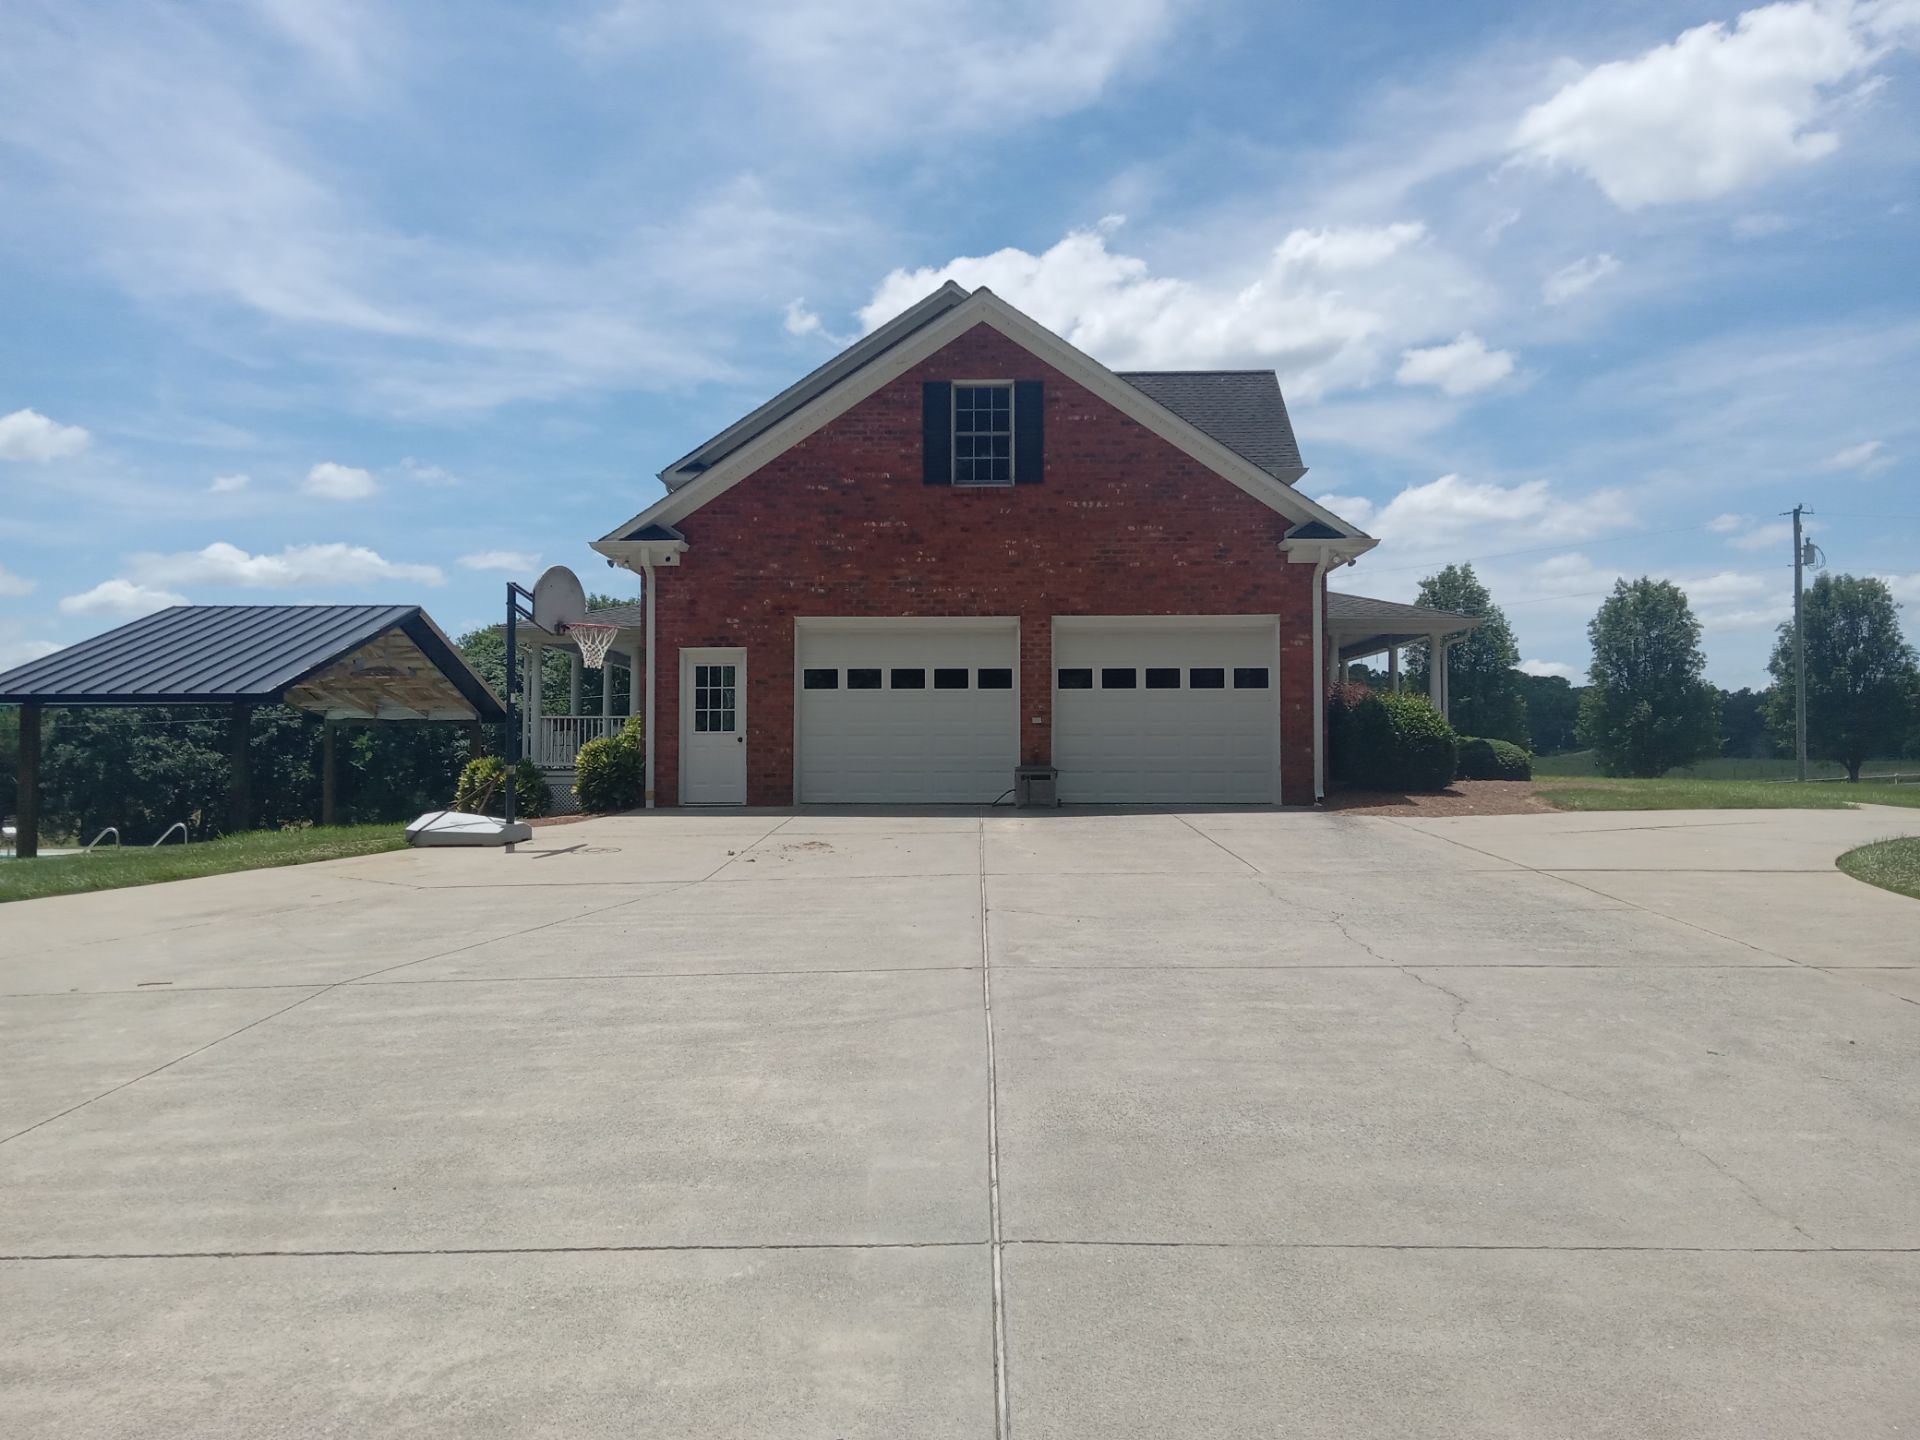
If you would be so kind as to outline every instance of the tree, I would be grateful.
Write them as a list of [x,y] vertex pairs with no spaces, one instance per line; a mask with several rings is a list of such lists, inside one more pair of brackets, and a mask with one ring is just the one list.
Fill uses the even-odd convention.
[[1578,748],[1577,725],[1580,702],[1585,687],[1576,688],[1567,677],[1528,675],[1523,677],[1529,729],[1533,750],[1539,754],[1554,754]]
[[1582,743],[1593,748],[1603,774],[1652,778],[1718,751],[1719,692],[1703,678],[1705,659],[1700,643],[1701,629],[1682,590],[1671,582],[1647,578],[1618,582],[1587,628],[1593,652],[1589,668],[1590,684],[1582,701],[1577,733]]
[[[1416,605],[1474,616],[1482,622],[1449,649],[1448,674],[1449,720],[1461,735],[1503,739],[1527,748],[1531,746],[1524,678],[1516,668],[1521,657],[1509,624],[1470,564],[1450,565],[1420,583]],[[1410,646],[1410,685],[1421,692],[1428,687],[1429,646]]]
[[[1916,692],[1920,692],[1920,667],[1901,630],[1898,605],[1884,581],[1870,577],[1820,575],[1803,597],[1808,753],[1845,765],[1849,780],[1857,782],[1862,764],[1871,757],[1898,752],[1912,728]],[[1792,623],[1783,623],[1768,668],[1776,681],[1767,708],[1768,722],[1789,747],[1795,734],[1795,661]]]
[[1769,734],[1765,713],[1771,692],[1743,688],[1738,691],[1721,691],[1722,755],[1729,758],[1764,759],[1774,755],[1774,742]]

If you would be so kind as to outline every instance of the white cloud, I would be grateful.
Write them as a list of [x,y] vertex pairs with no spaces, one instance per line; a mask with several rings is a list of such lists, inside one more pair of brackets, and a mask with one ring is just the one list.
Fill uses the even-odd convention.
[[332,500],[348,500],[365,498],[376,493],[378,487],[369,471],[332,462],[321,462],[310,468],[302,487],[307,493]]
[[1630,59],[1597,65],[1525,113],[1513,136],[1514,150],[1524,160],[1583,171],[1621,208],[1712,199],[1833,153],[1840,141],[1829,122],[1841,85],[1867,71],[1878,59],[1872,33],[1896,22],[1890,7],[1794,0],[1744,12],[1733,25],[1709,22]]
[[1736,240],[1748,241],[1767,238],[1791,229],[1795,222],[1788,217],[1775,212],[1753,212],[1736,217],[1730,227],[1731,234]]
[[1456,261],[1429,243],[1418,223],[1292,231],[1246,266],[1195,279],[1154,274],[1146,260],[1110,249],[1109,239],[1121,220],[1111,216],[1098,227],[1074,231],[1042,253],[1013,248],[886,275],[859,316],[866,331],[877,327],[950,279],[970,289],[982,285],[1111,367],[1119,369],[1254,365],[1276,369],[1292,400],[1376,383],[1398,349],[1448,332],[1466,312],[1486,302],[1485,291]]
[[1338,514],[1366,527],[1370,534],[1414,553],[1436,553],[1457,548],[1462,541],[1477,540],[1483,548],[1533,541],[1577,540],[1633,526],[1635,518],[1623,495],[1606,489],[1575,497],[1561,495],[1548,480],[1532,480],[1509,486],[1468,480],[1457,474],[1448,474],[1428,483],[1404,488],[1382,508],[1352,497],[1327,496],[1324,502]]
[[185,596],[171,591],[135,583],[123,578],[113,578],[102,582],[89,590],[62,598],[58,607],[62,613],[87,616],[108,616],[125,619],[135,618],[166,607],[188,604]]
[[86,448],[91,438],[88,431],[78,426],[61,424],[27,407],[0,417],[0,460],[43,463],[71,456]]
[[1717,533],[1731,534],[1743,531],[1755,522],[1753,516],[1729,512],[1721,514],[1708,523],[1708,528]]
[[497,571],[512,574],[531,575],[538,565],[539,555],[534,552],[520,552],[505,550],[487,550],[468,554],[460,557],[460,564],[466,568],[478,571]]
[[215,542],[200,550],[165,554],[147,552],[132,556],[129,568],[135,578],[145,583],[219,585],[248,588],[351,587],[393,581],[441,586],[446,578],[436,566],[389,561],[371,548],[335,543],[288,546],[277,554],[251,554],[227,542]]
[[1533,659],[1523,659],[1517,667],[1522,673],[1533,676],[1565,678],[1577,684],[1585,683],[1585,671],[1579,667],[1562,662]]
[[1015,7],[991,0],[894,0],[882,6],[863,0],[739,0],[719,6],[686,6],[663,0],[615,0],[581,37],[594,55],[625,47],[655,51],[665,42],[711,54],[717,66],[740,65],[751,73],[744,94],[761,97],[782,125],[830,131],[846,143],[891,145],[933,130],[980,131],[1011,129],[1035,119],[1070,114],[1098,98],[1127,66],[1153,55],[1172,25],[1173,0],[1035,0]]
[[0,639],[0,671],[5,671],[57,652],[65,647],[59,643],[32,639]]
[[1836,452],[1821,463],[1820,468],[1827,471],[1854,471],[1864,474],[1875,474],[1891,466],[1896,458],[1887,453],[1883,442],[1876,439],[1846,447]]
[[435,487],[450,487],[459,485],[459,478],[444,467],[419,461],[411,456],[403,458],[398,467],[403,476],[414,483]]
[[1620,269],[1620,263],[1612,254],[1603,252],[1574,261],[1548,275],[1542,286],[1542,298],[1549,305],[1561,305],[1582,294]]
[[1906,574],[1884,574],[1876,577],[1888,585],[1896,601],[1905,604],[1920,604],[1920,570]]
[[31,578],[20,575],[10,570],[4,565],[0,565],[0,596],[13,597],[22,596],[32,592],[36,588],[37,582]]
[[1432,385],[1449,396],[1462,397],[1493,385],[1511,375],[1515,362],[1509,352],[1489,349],[1476,333],[1464,332],[1451,342],[1435,346],[1405,349],[1395,378],[1402,385]]
[[1727,543],[1736,548],[1746,550],[1757,550],[1778,547],[1791,556],[1792,523],[1783,521],[1762,525],[1758,525],[1741,533],[1730,536]]
[[249,487],[252,478],[243,472],[214,477],[208,488],[211,493],[234,493]]
[[797,337],[804,337],[820,333],[824,326],[819,315],[807,307],[803,299],[795,299],[787,304],[784,314],[784,328],[787,334]]

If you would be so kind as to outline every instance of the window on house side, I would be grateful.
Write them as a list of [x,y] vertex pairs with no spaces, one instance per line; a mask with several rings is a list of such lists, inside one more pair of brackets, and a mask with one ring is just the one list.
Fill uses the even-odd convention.
[[953,483],[957,485],[1009,485],[1013,483],[1012,385],[1004,384],[953,385]]

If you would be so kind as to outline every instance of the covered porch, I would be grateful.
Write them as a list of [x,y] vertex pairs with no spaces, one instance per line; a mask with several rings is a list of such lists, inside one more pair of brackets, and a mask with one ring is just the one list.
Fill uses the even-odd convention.
[[1328,685],[1340,682],[1350,664],[1385,654],[1390,688],[1397,692],[1403,687],[1403,649],[1412,644],[1426,643],[1433,661],[1428,665],[1427,688],[1429,701],[1444,716],[1449,716],[1449,651],[1480,623],[1476,617],[1424,607],[1329,591],[1327,595]]
[[[523,619],[518,626],[519,672],[512,681],[519,688],[527,757],[544,770],[561,774],[575,769],[579,752],[589,740],[617,735],[629,716],[638,713],[636,686],[644,672],[644,607],[639,602],[591,611],[591,623],[616,626],[594,697],[583,703],[587,671],[578,643],[564,632],[554,633]],[[565,709],[556,714],[547,705],[544,681],[547,658],[555,650],[567,655],[568,675]]]

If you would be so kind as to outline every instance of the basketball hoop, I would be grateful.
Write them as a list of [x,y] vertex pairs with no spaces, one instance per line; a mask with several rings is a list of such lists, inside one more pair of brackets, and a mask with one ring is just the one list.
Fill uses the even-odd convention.
[[610,646],[619,629],[617,625],[579,622],[565,627],[563,633],[577,644],[584,666],[596,670],[602,669]]

